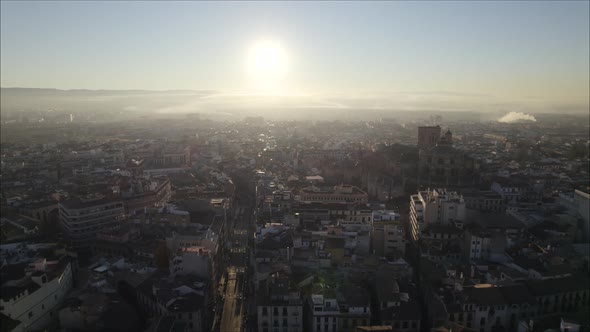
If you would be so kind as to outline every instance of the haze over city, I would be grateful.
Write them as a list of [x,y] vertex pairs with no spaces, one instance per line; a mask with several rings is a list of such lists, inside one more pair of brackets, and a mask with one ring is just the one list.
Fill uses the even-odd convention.
[[590,332],[590,1],[89,1],[0,1],[0,332]]
[[[125,110],[144,108],[166,112],[188,112],[211,109],[302,108],[404,110],[563,112],[584,114],[589,108],[589,35],[587,27],[589,7],[587,1],[425,2],[217,2],[3,2],[2,7],[1,87],[109,90],[197,90],[206,93],[184,93],[182,101],[168,99],[160,108],[127,101],[128,105],[115,105]],[[103,91],[101,101],[110,101],[113,97]],[[1,103],[6,108],[13,105],[12,98]]]

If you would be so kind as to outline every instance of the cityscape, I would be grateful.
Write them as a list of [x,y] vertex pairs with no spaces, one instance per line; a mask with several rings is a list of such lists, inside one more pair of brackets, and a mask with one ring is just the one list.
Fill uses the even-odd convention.
[[[0,112],[1,331],[290,332],[590,332],[590,180],[589,1],[463,2],[140,2],[15,2],[2,0],[2,80]],[[400,64],[399,75],[391,75],[377,49],[387,53],[381,42],[422,45],[419,40],[402,41],[384,33],[398,18],[438,31],[482,21],[481,27],[455,31],[468,56],[449,60],[454,36],[432,45],[434,54],[406,55],[408,65],[435,63],[446,69],[425,74],[415,66],[417,86]],[[263,39],[253,38],[239,57],[240,74],[230,72],[229,42],[250,25],[267,32]],[[464,48],[471,35],[485,39],[489,53]],[[500,71],[497,75],[480,68],[466,76],[478,56]],[[200,40],[193,64],[185,58],[188,37]],[[550,51],[531,61],[526,50],[566,46],[571,48]],[[411,40],[422,32],[406,32]],[[152,55],[130,58],[145,51]],[[456,69],[456,78],[445,74]]]

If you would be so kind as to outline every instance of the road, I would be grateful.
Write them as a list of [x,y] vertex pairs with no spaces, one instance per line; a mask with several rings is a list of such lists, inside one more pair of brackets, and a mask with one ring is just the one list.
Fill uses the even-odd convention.
[[248,229],[252,219],[252,210],[244,206],[238,206],[237,213],[228,237],[226,252],[226,263],[227,279],[224,294],[224,299],[223,308],[219,330],[223,332],[242,332],[245,325],[244,319],[247,315],[245,296],[244,291],[248,284],[247,277],[249,250],[248,245],[249,233]]

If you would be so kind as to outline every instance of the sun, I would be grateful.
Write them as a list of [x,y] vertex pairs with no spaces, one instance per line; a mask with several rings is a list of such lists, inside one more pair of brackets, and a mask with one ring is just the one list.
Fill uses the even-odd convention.
[[277,88],[280,84],[287,71],[287,58],[286,51],[279,42],[265,40],[254,43],[247,52],[246,67],[247,71],[255,87],[264,89]]

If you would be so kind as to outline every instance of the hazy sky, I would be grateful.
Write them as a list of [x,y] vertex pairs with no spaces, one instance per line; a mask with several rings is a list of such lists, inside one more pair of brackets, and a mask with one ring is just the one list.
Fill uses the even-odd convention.
[[287,91],[319,94],[340,93],[360,96],[401,92],[425,93],[445,91],[460,94],[489,95],[500,98],[539,99],[588,105],[589,96],[589,2],[510,1],[440,2],[268,2],[159,2],[153,1],[103,2],[62,1],[9,2],[1,1],[1,86],[6,87],[28,87],[106,89],[199,89],[226,91],[249,91],[251,82],[245,63],[249,48],[260,40],[269,40],[282,45],[288,61],[282,87]]

